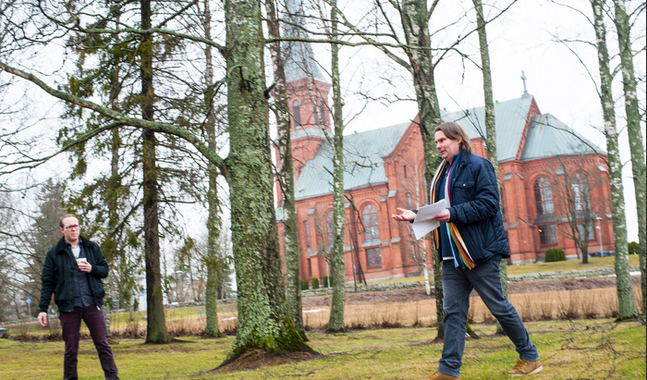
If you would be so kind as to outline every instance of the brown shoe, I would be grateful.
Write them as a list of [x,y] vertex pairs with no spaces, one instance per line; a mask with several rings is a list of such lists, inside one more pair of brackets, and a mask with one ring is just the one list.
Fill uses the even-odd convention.
[[459,380],[459,377],[452,376],[435,371],[435,372],[430,375],[427,379],[428,380]]
[[513,368],[513,369],[508,372],[508,375],[515,376],[534,374],[540,372],[543,368],[541,361],[539,359],[534,361],[527,361],[519,359]]

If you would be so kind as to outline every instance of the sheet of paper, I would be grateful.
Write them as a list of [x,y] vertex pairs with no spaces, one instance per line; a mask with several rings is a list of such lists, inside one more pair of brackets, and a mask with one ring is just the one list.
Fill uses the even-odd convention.
[[425,236],[426,234],[439,227],[440,223],[432,218],[447,208],[447,203],[445,199],[441,199],[441,200],[431,205],[422,206],[418,211],[416,218],[413,223],[412,226],[416,239],[418,240]]

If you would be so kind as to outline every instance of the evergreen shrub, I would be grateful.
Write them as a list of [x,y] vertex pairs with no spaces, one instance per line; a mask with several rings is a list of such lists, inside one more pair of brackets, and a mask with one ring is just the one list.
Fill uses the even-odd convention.
[[565,261],[566,259],[565,253],[563,250],[555,248],[551,248],[546,251],[545,256],[545,262],[550,262]]
[[332,284],[332,278],[328,276],[322,276],[320,287],[325,288],[330,288]]
[[318,278],[314,277],[312,280],[312,289],[319,289],[319,282]]
[[301,281],[301,290],[308,290],[309,288],[309,284],[308,280],[304,280],[306,279],[302,280]]

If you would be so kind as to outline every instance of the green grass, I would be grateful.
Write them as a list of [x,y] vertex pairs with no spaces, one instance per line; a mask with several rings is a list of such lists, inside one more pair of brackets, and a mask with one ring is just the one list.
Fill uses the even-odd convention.
[[[589,259],[589,264],[582,264],[580,260],[572,260],[544,263],[537,263],[521,265],[507,265],[507,275],[521,275],[531,273],[564,271],[583,270],[606,268],[614,268],[614,257],[595,257]],[[424,281],[423,276],[412,277],[375,282],[378,283],[402,282],[417,281]],[[629,255],[630,266],[635,266],[639,265],[639,255]],[[429,276],[433,278],[431,271]]]
[[[164,345],[145,345],[142,340],[120,340],[113,348],[122,379],[132,380],[145,379],[337,379],[422,379],[435,369],[442,348],[442,344],[429,344],[437,332],[432,328],[404,328],[400,329],[366,330],[333,335],[309,331],[310,345],[323,355],[321,359],[216,375],[208,372],[223,361],[233,342],[233,337],[217,339],[188,338],[179,343]],[[526,324],[545,364],[543,372],[532,376],[532,380],[553,379],[644,379],[646,372],[645,356],[646,332],[645,326],[637,322],[616,323],[606,320],[591,320],[531,322]],[[36,379],[60,379],[62,374],[63,342],[25,343],[0,338],[0,372],[5,380]],[[474,329],[484,338],[467,341],[461,378],[479,380],[505,378],[505,374],[515,363],[517,355],[508,339],[494,335],[495,325],[475,324]],[[79,376],[84,379],[103,379],[93,345],[89,339],[81,342],[81,353],[79,357]]]

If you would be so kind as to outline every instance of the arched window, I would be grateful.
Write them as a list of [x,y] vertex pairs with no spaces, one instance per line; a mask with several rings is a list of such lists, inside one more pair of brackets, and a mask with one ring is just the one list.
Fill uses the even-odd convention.
[[571,182],[571,186],[573,191],[573,200],[576,211],[590,210],[590,192],[589,185],[587,177],[580,172],[574,175]]
[[553,200],[552,189],[549,181],[546,178],[542,177],[536,181],[534,185],[534,189],[536,204],[537,214],[541,215],[554,214]]
[[326,123],[326,116],[325,118],[326,112],[326,106],[324,101],[322,99],[320,102],[320,109],[319,107],[320,114],[322,121],[322,125],[324,126],[328,125]]
[[332,246],[334,242],[334,231],[333,216],[333,212],[332,210],[328,212],[326,219],[326,224],[328,240],[328,246]]
[[297,100],[296,99],[293,103],[292,112],[295,123],[295,127],[301,125],[300,105],[299,101]]
[[407,204],[409,209],[412,209],[412,200],[411,195],[408,191],[406,194],[407,200]]
[[304,229],[306,240],[306,245],[308,249],[311,248],[310,232],[309,228],[309,224],[307,220],[305,221],[304,222]]
[[362,214],[362,218],[365,230],[365,240],[379,239],[379,231],[377,215],[377,211],[373,205],[369,204],[363,208]]

